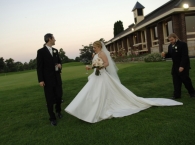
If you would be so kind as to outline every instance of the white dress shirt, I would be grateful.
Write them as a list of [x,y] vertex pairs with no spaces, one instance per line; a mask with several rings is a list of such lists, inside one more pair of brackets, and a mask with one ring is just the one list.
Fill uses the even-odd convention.
[[53,57],[53,54],[52,47],[46,45],[46,46],[50,52]]

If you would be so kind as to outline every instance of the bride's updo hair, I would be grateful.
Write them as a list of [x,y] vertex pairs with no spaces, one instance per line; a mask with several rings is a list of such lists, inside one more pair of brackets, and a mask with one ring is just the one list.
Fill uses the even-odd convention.
[[102,48],[102,45],[100,41],[96,41],[92,44],[98,47]]

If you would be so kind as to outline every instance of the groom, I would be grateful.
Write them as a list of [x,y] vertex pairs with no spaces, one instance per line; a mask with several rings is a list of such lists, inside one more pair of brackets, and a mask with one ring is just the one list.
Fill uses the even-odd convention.
[[57,114],[58,118],[60,118],[62,117],[61,112],[61,107],[62,91],[62,87],[61,74],[60,76],[62,66],[61,65],[61,61],[59,57],[58,50],[54,48],[51,47],[54,45],[55,45],[55,41],[56,41],[53,35],[49,33],[44,36],[45,43],[43,47],[37,51],[37,73],[38,79],[40,86],[44,88],[45,97],[46,99],[48,112],[50,117],[49,120],[51,121],[51,125],[55,126],[57,125],[55,113],[54,114],[53,107],[55,103],[55,110]]

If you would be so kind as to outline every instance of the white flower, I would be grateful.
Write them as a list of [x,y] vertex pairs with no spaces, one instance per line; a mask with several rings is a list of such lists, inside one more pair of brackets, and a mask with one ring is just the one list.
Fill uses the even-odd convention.
[[96,59],[92,62],[92,66],[98,67],[102,68],[100,67],[103,67],[103,63],[102,59],[98,58]]
[[54,50],[53,53],[56,53],[56,50]]

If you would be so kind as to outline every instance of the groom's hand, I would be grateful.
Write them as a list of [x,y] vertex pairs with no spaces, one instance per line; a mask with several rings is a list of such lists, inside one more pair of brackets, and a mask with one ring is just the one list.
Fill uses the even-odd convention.
[[41,85],[39,86],[44,87],[45,85],[44,81],[38,83]]
[[183,67],[179,67],[179,72],[181,72],[185,69]]
[[61,64],[57,64],[59,66],[57,67],[61,69]]

